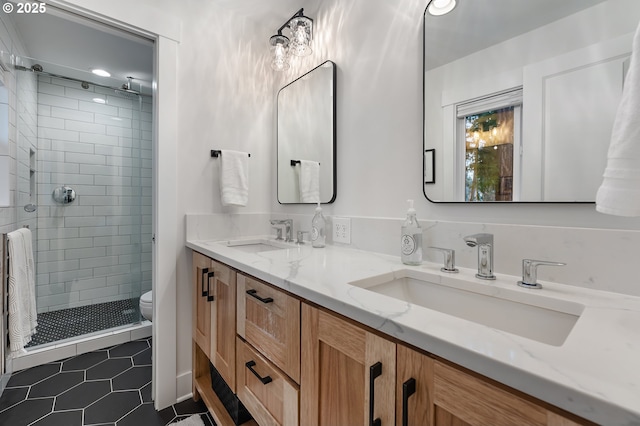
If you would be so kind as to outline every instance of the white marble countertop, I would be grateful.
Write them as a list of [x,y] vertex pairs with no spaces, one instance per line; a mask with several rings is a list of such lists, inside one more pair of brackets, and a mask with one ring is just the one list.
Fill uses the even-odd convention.
[[[420,266],[412,267],[402,264],[397,257],[336,246],[315,249],[309,244],[289,249],[249,253],[211,241],[187,240],[187,247],[322,306],[438,356],[446,359],[594,422],[609,425],[640,425],[640,297],[585,289],[543,281],[543,290],[522,289],[515,284],[520,277],[497,274],[496,281],[485,281],[475,278],[475,270],[463,268],[454,276],[439,271],[441,265],[427,262]],[[490,287],[491,294],[521,292],[533,298],[550,298],[562,303],[572,302],[584,305],[584,311],[561,347],[546,344],[375,293],[348,283],[383,274],[391,274],[407,269],[428,273],[435,281],[462,280]]]

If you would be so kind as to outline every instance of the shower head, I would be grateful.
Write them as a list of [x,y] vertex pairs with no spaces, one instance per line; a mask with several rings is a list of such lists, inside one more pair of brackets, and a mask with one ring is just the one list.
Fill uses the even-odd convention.
[[122,85],[120,89],[115,89],[116,94],[120,95],[128,99],[137,99],[137,96],[140,95],[140,92],[132,89],[132,82],[134,78],[132,77],[127,77],[127,82]]
[[140,93],[134,90],[128,89],[115,89],[114,92],[118,95],[127,99],[134,100],[136,100],[140,94]]

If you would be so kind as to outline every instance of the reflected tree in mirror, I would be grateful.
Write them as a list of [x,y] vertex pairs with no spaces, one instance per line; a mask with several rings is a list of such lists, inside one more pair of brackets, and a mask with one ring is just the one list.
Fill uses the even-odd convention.
[[514,120],[514,106],[502,109],[475,114],[464,117],[465,133],[465,201],[512,201],[513,168]]

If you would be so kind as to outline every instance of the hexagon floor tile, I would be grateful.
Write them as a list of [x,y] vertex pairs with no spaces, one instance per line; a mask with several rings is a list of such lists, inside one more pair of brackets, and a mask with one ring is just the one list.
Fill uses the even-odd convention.
[[82,426],[86,425],[115,426],[165,426],[199,413],[206,426],[216,426],[203,403],[187,400],[159,412],[154,409],[150,396],[151,380],[151,349],[152,339],[148,338],[123,344],[25,370],[13,374],[0,398],[0,425],[23,426]]

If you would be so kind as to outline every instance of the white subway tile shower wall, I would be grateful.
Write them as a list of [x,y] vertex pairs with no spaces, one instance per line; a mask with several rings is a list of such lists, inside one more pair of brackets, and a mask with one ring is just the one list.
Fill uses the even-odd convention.
[[[42,312],[136,297],[151,288],[151,119],[151,99],[145,98],[140,112],[137,101],[121,98],[112,90],[91,86],[87,90],[80,89],[78,83],[40,75],[38,83],[38,206],[38,240],[37,253],[39,261],[37,270],[38,310]],[[61,185],[69,185],[76,191],[77,199],[69,205],[56,204],[51,195],[54,188]],[[97,97],[106,99],[107,104],[98,104],[92,100]]]
[[34,231],[34,238],[37,238],[36,213],[25,211],[23,207],[29,203],[37,204],[37,197],[31,185],[36,176],[31,174],[36,172],[37,166],[35,161],[38,152],[37,101],[37,78],[33,73],[16,71],[17,96],[16,100],[17,122],[17,137],[16,152],[17,162],[16,185],[16,205],[17,227],[29,226]]
[[[17,146],[16,141],[17,135],[16,131],[17,125],[16,100],[16,76],[14,71],[3,72],[3,83],[8,92],[9,120],[9,142],[10,170],[9,174],[10,178],[10,207],[0,207],[0,232],[4,233],[12,231],[19,227],[15,209],[16,201],[16,164]],[[0,14],[0,50],[4,52],[10,52],[17,55],[23,55],[25,51],[19,36],[7,14]]]

